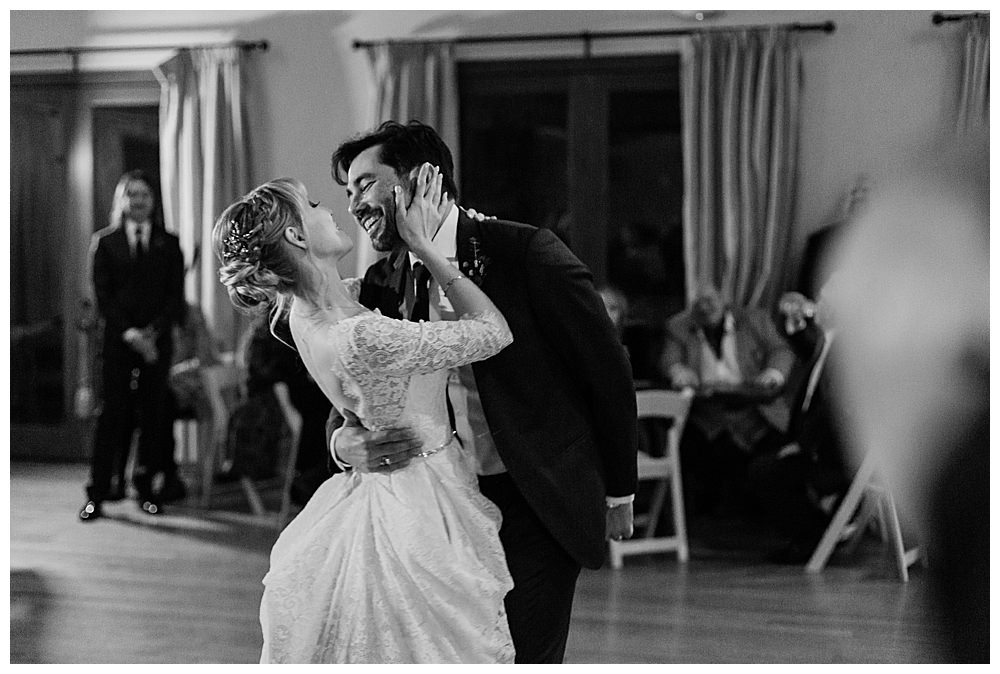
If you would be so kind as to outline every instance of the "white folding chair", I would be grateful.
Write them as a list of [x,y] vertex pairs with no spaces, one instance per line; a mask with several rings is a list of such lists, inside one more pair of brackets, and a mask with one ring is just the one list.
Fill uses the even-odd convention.
[[[644,523],[643,537],[619,541],[609,540],[609,550],[612,568],[622,568],[624,556],[630,555],[676,551],[679,562],[687,562],[689,555],[683,499],[680,459],[680,441],[693,398],[693,391],[687,389],[680,392],[668,390],[641,390],[636,392],[637,416],[639,420],[654,418],[671,419],[673,423],[666,435],[666,445],[663,457],[654,457],[640,451],[637,457],[638,481],[656,481],[648,514],[636,517],[637,524]],[[674,530],[671,536],[655,536],[656,530],[665,502],[668,488],[670,492]]]
[[220,467],[220,459],[226,440],[229,419],[232,411],[245,396],[245,371],[236,364],[220,364],[206,367],[201,370],[202,381],[210,407],[210,413],[206,419],[198,418],[198,446],[197,451],[200,479],[200,506],[207,509],[210,505],[214,475]]
[[901,527],[895,502],[889,489],[877,479],[874,455],[868,454],[864,459],[843,499],[806,566],[807,572],[816,573],[822,571],[840,540],[849,539],[847,545],[848,551],[854,550],[871,521],[877,518],[882,538],[890,547],[899,577],[902,582],[909,582],[908,570],[921,556],[919,546],[907,549],[904,544]]

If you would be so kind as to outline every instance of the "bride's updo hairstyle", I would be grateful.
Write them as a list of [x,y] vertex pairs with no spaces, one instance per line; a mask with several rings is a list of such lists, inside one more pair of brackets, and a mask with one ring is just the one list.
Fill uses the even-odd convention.
[[302,214],[304,210],[305,188],[298,180],[287,178],[280,178],[261,185],[224,210],[215,225],[213,231],[213,244],[215,252],[222,265],[219,271],[219,277],[234,305],[247,313],[261,313],[292,292],[301,282],[300,271],[284,237],[284,230],[290,226],[302,228]]

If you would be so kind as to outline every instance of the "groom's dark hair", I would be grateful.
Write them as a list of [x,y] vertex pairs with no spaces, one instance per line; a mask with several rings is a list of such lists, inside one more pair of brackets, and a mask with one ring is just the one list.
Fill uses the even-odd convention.
[[394,121],[383,122],[373,131],[363,133],[342,143],[332,155],[331,171],[334,181],[341,185],[347,185],[347,175],[350,165],[360,153],[374,146],[381,146],[380,153],[381,162],[393,168],[399,176],[405,176],[414,168],[426,162],[438,167],[442,175],[442,189],[457,203],[459,196],[454,174],[454,165],[451,152],[443,140],[433,128],[417,120],[412,120],[404,125]]

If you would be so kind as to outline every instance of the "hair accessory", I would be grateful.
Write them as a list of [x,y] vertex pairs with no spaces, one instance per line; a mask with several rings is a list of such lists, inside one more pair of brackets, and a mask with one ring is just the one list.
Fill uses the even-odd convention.
[[245,218],[240,220],[230,219],[230,231],[224,242],[225,246],[224,262],[241,261],[251,264],[259,263],[261,247],[257,239],[257,235],[259,227],[252,222],[251,212],[258,206],[258,195],[254,195],[248,204],[249,208],[244,208],[242,212]]

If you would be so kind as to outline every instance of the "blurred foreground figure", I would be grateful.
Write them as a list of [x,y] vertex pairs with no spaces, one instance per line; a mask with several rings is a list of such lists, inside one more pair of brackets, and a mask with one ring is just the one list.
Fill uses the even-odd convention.
[[844,243],[840,263],[845,288],[835,299],[841,317],[845,400],[858,448],[877,452],[881,473],[898,498],[904,514],[920,533],[920,545],[927,551],[932,591],[932,612],[950,636],[950,651],[940,654],[946,661],[989,662],[989,134],[951,141],[932,152],[916,167],[875,195],[870,208]]

